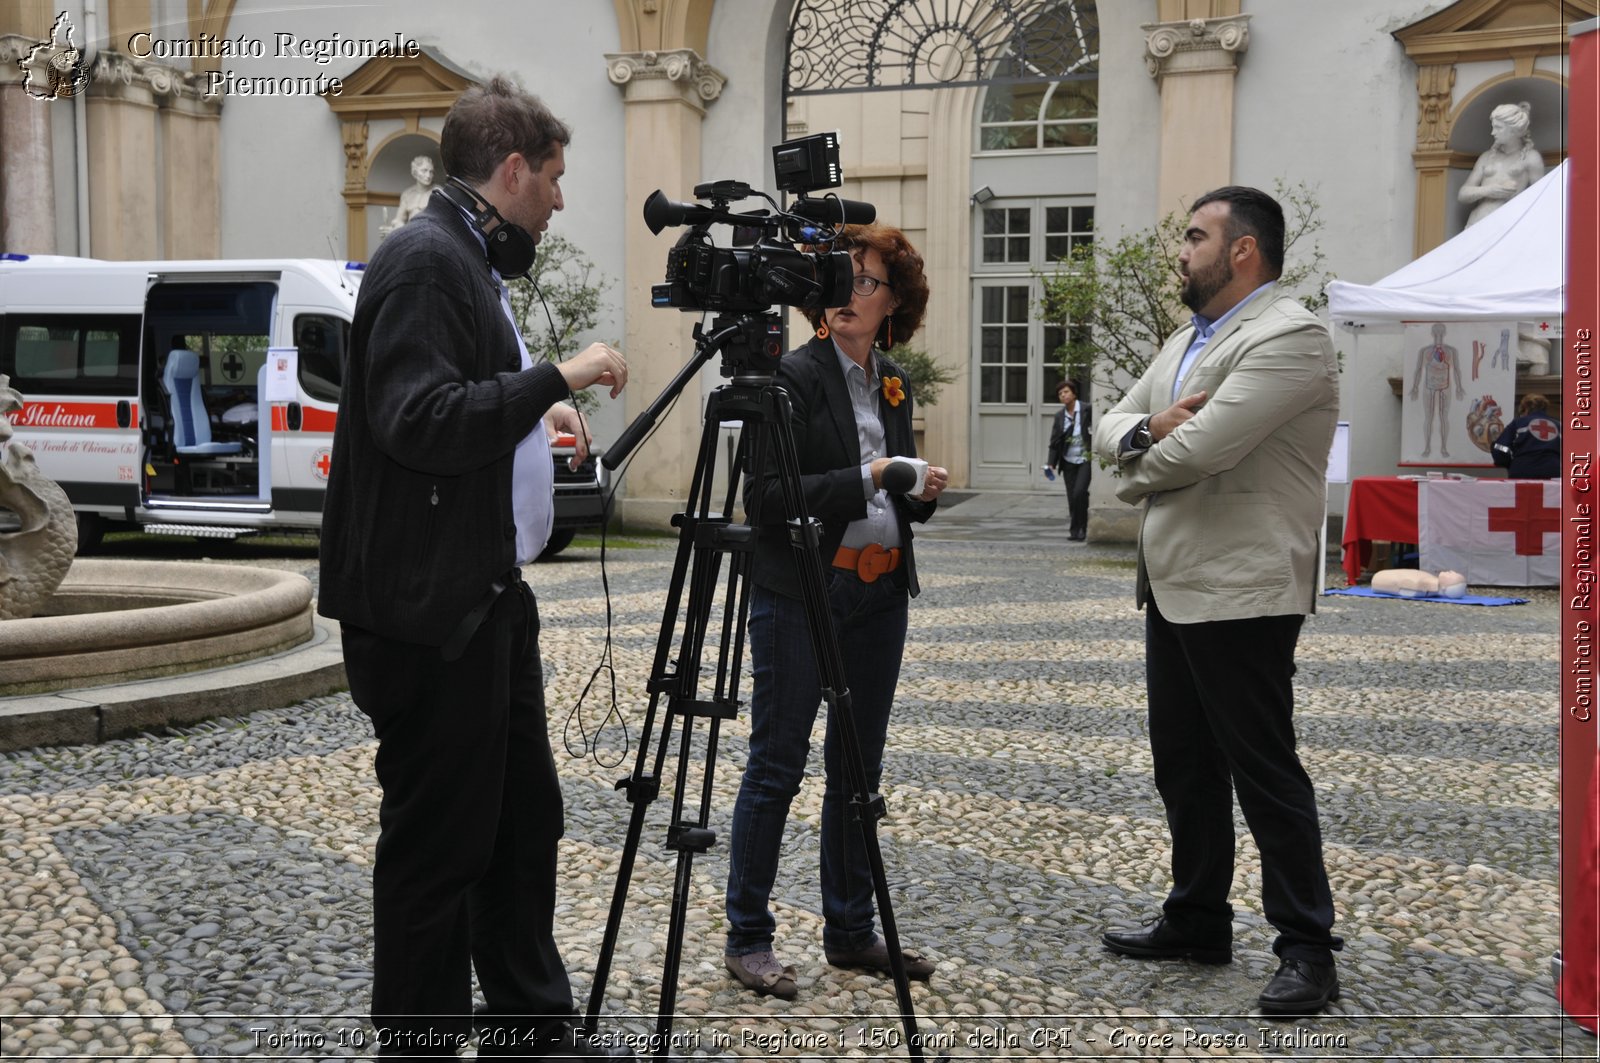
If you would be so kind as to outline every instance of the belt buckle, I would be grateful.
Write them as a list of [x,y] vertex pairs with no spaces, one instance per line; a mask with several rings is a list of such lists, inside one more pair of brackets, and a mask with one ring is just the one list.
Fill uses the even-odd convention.
[[865,583],[875,582],[881,575],[893,569],[895,558],[893,552],[876,543],[869,543],[861,549],[857,559],[856,572],[859,579]]

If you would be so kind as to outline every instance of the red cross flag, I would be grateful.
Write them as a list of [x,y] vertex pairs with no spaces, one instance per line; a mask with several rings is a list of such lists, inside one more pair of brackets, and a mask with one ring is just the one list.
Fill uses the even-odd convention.
[[1449,569],[1463,573],[1470,585],[1511,586],[1558,585],[1560,572],[1561,503],[1558,480],[1432,480],[1419,482],[1418,507],[1419,564],[1431,573]]

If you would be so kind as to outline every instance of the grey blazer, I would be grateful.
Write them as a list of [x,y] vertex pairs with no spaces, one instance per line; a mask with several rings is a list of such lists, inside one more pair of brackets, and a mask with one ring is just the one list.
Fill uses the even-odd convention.
[[1191,325],[1178,330],[1123,399],[1102,417],[1094,438],[1100,453],[1120,455],[1116,495],[1129,503],[1143,501],[1136,600],[1141,607],[1152,592],[1169,621],[1184,623],[1313,612],[1318,578],[1318,531],[1325,514],[1325,476],[1338,408],[1337,364],[1331,340],[1321,321],[1291,297],[1273,290],[1260,294],[1211,338],[1185,380],[1181,396],[1205,390],[1209,396],[1195,417],[1145,451],[1120,454],[1122,441],[1143,417],[1167,408],[1179,364],[1195,332]]

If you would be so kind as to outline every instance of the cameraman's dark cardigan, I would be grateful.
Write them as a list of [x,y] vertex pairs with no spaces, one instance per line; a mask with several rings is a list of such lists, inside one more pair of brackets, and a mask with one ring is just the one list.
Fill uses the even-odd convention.
[[516,561],[511,486],[515,446],[537,427],[546,411],[570,392],[556,367],[541,362],[522,372],[519,348],[479,241],[459,209],[435,195],[424,210],[383,240],[364,274],[354,314],[323,518],[319,612],[391,639],[441,646],[495,580]]

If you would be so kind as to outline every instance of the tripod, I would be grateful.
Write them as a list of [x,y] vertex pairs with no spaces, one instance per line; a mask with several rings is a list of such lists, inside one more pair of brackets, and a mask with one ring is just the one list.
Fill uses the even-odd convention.
[[[747,526],[730,520],[743,471],[776,478],[780,487],[789,539],[799,571],[804,611],[824,698],[838,719],[851,801],[874,879],[876,899],[911,1059],[923,1057],[875,826],[886,813],[881,795],[869,793],[818,550],[820,524],[807,513],[790,425],[790,401],[771,375],[781,348],[777,315],[767,314],[715,319],[709,338],[696,326],[697,354],[606,455],[608,468],[627,455],[677,393],[713,354],[725,350],[723,373],[734,378],[711,394],[685,512],[673,516],[679,542],[647,690],[650,695],[634,770],[617,784],[633,807],[588,1007],[587,1025],[596,1027],[647,809],[659,795],[675,728],[679,737],[667,847],[678,854],[653,1051],[662,1060],[669,1052],[693,859],[716,843],[708,823],[721,722],[737,717],[741,658],[749,610],[749,583],[765,490],[750,492]],[[733,420],[742,423],[740,445],[731,461],[721,510],[713,510],[718,425]],[[729,562],[711,691],[701,694],[702,665],[725,556]],[[689,811],[686,800],[697,721],[708,722],[697,807]],[[752,348],[764,352],[764,359],[752,367]]]

